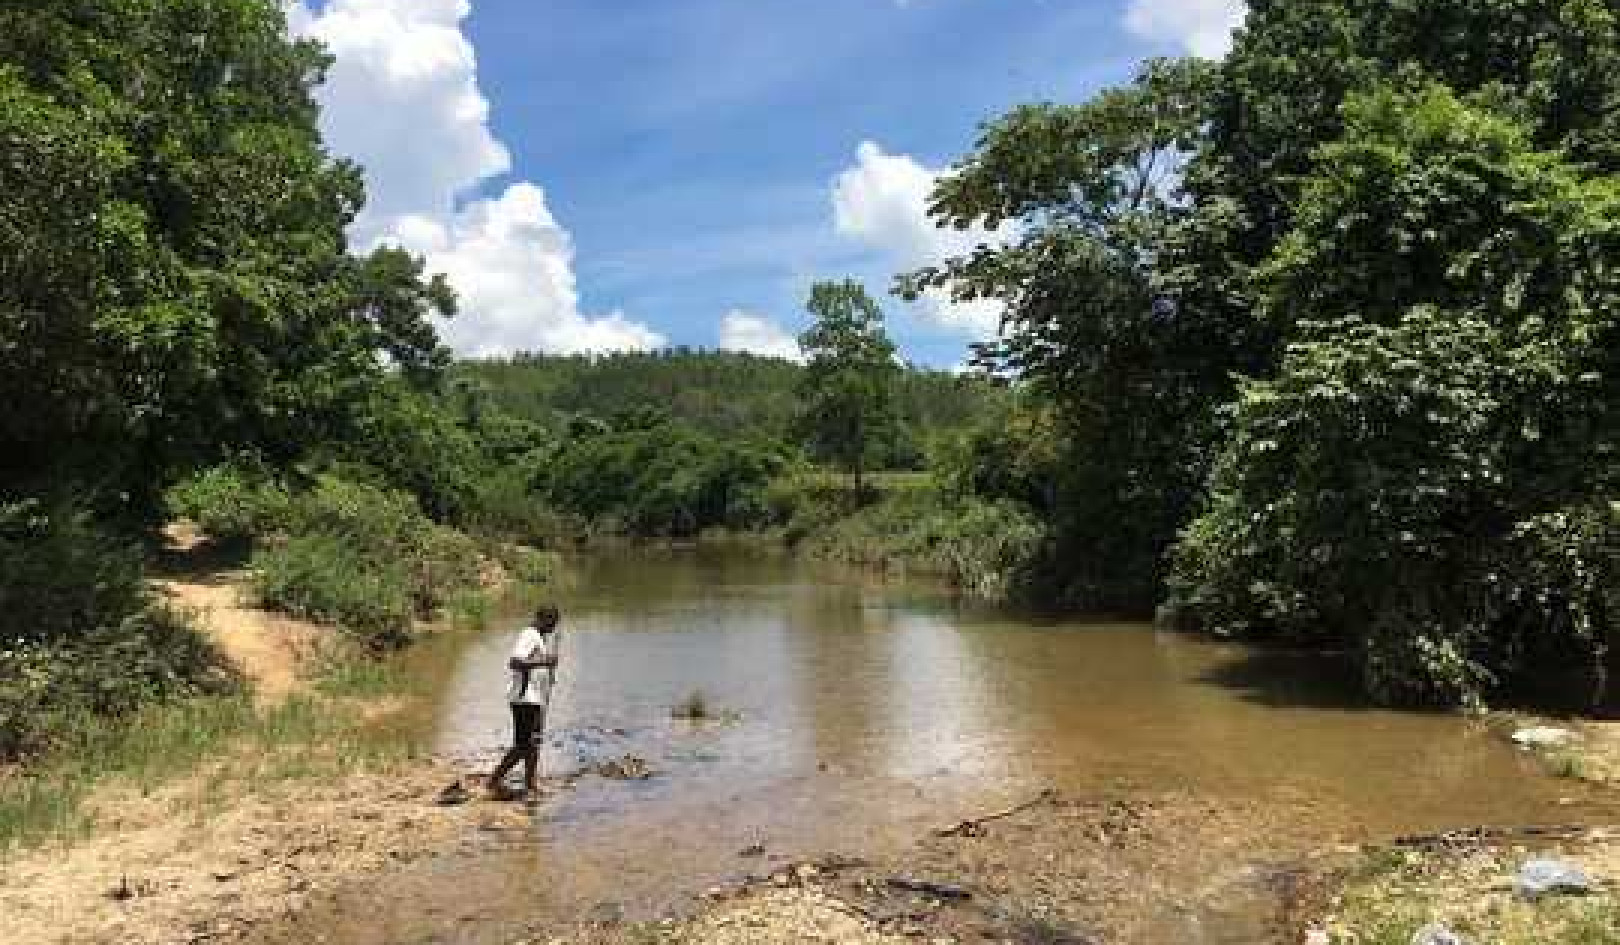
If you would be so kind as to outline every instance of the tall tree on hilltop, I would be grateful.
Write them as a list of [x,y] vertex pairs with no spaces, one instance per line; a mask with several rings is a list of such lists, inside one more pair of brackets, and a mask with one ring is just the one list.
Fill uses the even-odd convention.
[[863,494],[864,475],[875,447],[894,432],[895,420],[893,386],[898,370],[895,347],[884,329],[882,311],[860,283],[850,280],[820,283],[814,284],[807,307],[816,321],[798,340],[809,362],[801,386],[803,407],[798,426],[812,454],[836,463],[852,474],[857,497]]

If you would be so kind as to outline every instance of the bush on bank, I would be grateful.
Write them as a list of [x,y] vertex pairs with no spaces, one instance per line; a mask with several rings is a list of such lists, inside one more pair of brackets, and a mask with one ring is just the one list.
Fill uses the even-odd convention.
[[970,595],[988,600],[1003,600],[1027,596],[1047,548],[1049,535],[1042,522],[1028,508],[1010,500],[952,499],[933,489],[907,488],[890,493],[871,504],[850,513],[847,502],[826,499],[802,501],[788,530],[800,550],[815,557],[856,565],[941,577]]
[[1267,312],[1301,319],[1301,339],[1288,346],[1277,374],[1243,388],[1210,483],[1206,511],[1187,528],[1175,555],[1173,607],[1200,624],[1224,632],[1349,644],[1370,693],[1382,701],[1452,705],[1526,696],[1562,708],[1589,709],[1617,703],[1616,602],[1620,597],[1620,424],[1615,311],[1620,310],[1616,184],[1535,145],[1532,128],[1432,84],[1413,91],[1386,86],[1347,100],[1345,138],[1319,150],[1317,174],[1305,181],[1295,227],[1263,268]]
[[28,502],[0,505],[0,761],[45,754],[96,720],[124,718],[144,704],[235,691],[240,684],[225,660],[181,613],[155,599],[147,586],[138,549],[92,528],[85,513]]
[[668,420],[641,428],[610,430],[571,438],[535,470],[534,488],[555,508],[602,525],[613,522],[626,534],[647,537],[691,537],[712,528],[747,529],[767,525],[770,511],[766,496],[769,482],[789,464],[788,451],[779,444],[766,440],[733,442]]
[[[256,545],[250,562],[252,588],[263,606],[315,621],[340,626],[371,649],[392,649],[410,642],[412,621],[438,613],[456,593],[478,586],[481,555],[473,538],[428,519],[412,494],[330,473],[318,476],[310,486],[297,492],[239,470],[206,471],[171,492],[171,510],[188,515],[214,537],[252,538]],[[346,474],[359,477],[365,471],[350,469]]]
[[433,523],[408,494],[327,476],[292,501],[283,537],[269,542],[252,557],[253,585],[263,605],[309,619],[339,625],[375,649],[397,648],[409,642],[414,618],[433,616],[456,591],[477,585],[479,556],[475,543],[467,535]]
[[291,512],[292,499],[288,490],[272,478],[249,468],[235,465],[224,465],[208,469],[175,485],[166,495],[166,505],[171,515],[191,520],[204,532],[216,539],[233,542],[244,541],[269,533],[286,523]]
[[1591,708],[1614,700],[1615,627],[1620,608],[1620,505],[1599,495],[1581,496],[1591,481],[1564,471],[1594,468],[1595,460],[1562,437],[1584,427],[1600,404],[1594,380],[1547,357],[1543,347],[1504,353],[1502,333],[1477,320],[1417,311],[1396,327],[1365,327],[1331,344],[1296,347],[1278,380],[1250,385],[1236,409],[1233,438],[1216,468],[1209,509],[1188,528],[1176,553],[1172,610],[1209,628],[1238,635],[1312,642],[1349,642],[1370,693],[1390,703],[1475,704],[1494,697],[1528,695],[1572,708]]

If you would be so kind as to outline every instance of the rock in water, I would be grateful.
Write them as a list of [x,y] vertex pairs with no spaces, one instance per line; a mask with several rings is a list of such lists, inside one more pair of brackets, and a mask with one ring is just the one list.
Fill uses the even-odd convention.
[[601,777],[618,780],[647,780],[654,776],[654,771],[645,760],[632,754],[627,755],[597,764],[594,769]]
[[1431,923],[1418,930],[1411,939],[1411,945],[1469,945],[1467,940],[1441,923]]
[[1527,899],[1535,899],[1547,893],[1557,893],[1583,895],[1592,891],[1593,883],[1590,877],[1578,867],[1560,860],[1549,858],[1539,858],[1526,861],[1521,867],[1515,881],[1515,888],[1519,895]]
[[1575,733],[1568,729],[1544,726],[1536,726],[1516,730],[1511,737],[1517,745],[1527,748],[1554,748],[1566,746],[1576,739]]

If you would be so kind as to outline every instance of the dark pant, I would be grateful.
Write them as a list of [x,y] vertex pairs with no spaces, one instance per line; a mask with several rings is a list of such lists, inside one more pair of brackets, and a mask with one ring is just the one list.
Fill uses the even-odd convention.
[[513,703],[510,706],[513,723],[513,738],[512,747],[520,749],[538,746],[535,741],[542,731],[544,725],[545,707],[540,705]]
[[513,721],[513,743],[491,776],[489,782],[491,789],[500,789],[506,775],[519,761],[523,762],[525,787],[535,789],[540,741],[543,732],[545,707],[540,705],[511,703],[510,707]]

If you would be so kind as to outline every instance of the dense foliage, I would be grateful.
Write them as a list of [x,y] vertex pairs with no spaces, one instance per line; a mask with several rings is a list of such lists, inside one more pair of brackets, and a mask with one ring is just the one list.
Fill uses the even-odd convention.
[[[1021,108],[991,126],[973,154],[935,192],[935,215],[950,225],[1018,220],[1020,238],[901,280],[906,293],[937,287],[1007,303],[1007,335],[984,359],[1026,378],[1025,422],[974,434],[959,455],[959,479],[978,494],[1010,496],[1051,511],[1056,567],[1070,599],[1089,606],[1142,608],[1160,598],[1169,563],[1174,614],[1220,632],[1348,645],[1372,693],[1386,700],[1452,703],[1519,694],[1585,707],[1614,701],[1617,474],[1617,197],[1620,179],[1620,15],[1602,0],[1445,0],[1375,4],[1358,0],[1257,2],[1224,63],[1150,62],[1136,82],[1079,105]],[[1035,428],[1057,434],[1047,452]]]
[[1226,355],[1242,338],[1232,327],[1187,318],[1164,293],[1154,266],[1158,244],[1189,210],[1175,191],[1178,170],[1198,137],[1213,67],[1195,61],[1152,61],[1134,83],[1081,105],[1021,107],[988,127],[975,152],[938,186],[932,208],[943,225],[1018,223],[1020,236],[1002,249],[989,248],[901,280],[909,295],[940,286],[963,298],[993,297],[1007,302],[1006,337],[980,351],[984,361],[1017,374],[1052,406],[1048,433],[1062,440],[1062,460],[1050,464],[1043,513],[1054,522],[1056,555],[1067,569],[1058,593],[1073,605],[1100,610],[1151,609],[1162,573],[1161,555],[1196,498],[1205,467],[1212,403],[1226,396],[1235,364]]
[[89,716],[119,716],[147,701],[229,691],[237,684],[223,660],[183,616],[156,597],[146,584],[140,549],[95,530],[83,511],[25,502],[0,506],[0,613],[6,614],[6,631],[0,641],[0,762],[46,751]]
[[[476,410],[490,410],[563,433],[580,418],[613,426],[645,421],[648,410],[711,435],[794,442],[794,423],[800,409],[800,389],[806,367],[789,361],[733,352],[673,349],[653,352],[624,352],[593,357],[531,355],[459,362],[453,372]],[[886,469],[918,468],[932,448],[977,422],[998,394],[983,378],[908,366],[894,375],[891,387],[897,422],[888,441],[875,443],[874,467]]]
[[13,497],[75,490],[136,521],[150,520],[165,486],[191,471],[248,449],[279,465],[301,454],[308,444],[347,438],[370,393],[390,375],[427,373],[444,360],[427,317],[453,305],[444,283],[423,281],[419,262],[392,249],[361,257],[349,255],[343,233],[364,200],[358,169],[329,156],[320,143],[311,91],[326,63],[317,47],[289,41],[279,4],[267,0],[108,0],[92,4],[0,3],[0,345],[0,398],[14,406],[0,422],[0,490]]
[[1031,597],[1030,581],[1037,577],[1036,565],[1044,552],[1048,534],[1042,521],[1026,506],[1013,501],[948,496],[930,487],[919,489],[879,489],[878,499],[853,512],[836,499],[798,500],[790,529],[801,551],[819,558],[876,569],[889,573],[918,575],[942,579],[970,597],[992,601],[1021,600]]
[[[320,140],[313,90],[327,64],[321,49],[289,40],[282,5],[272,0],[114,0],[45,4],[4,0],[0,4],[0,355],[0,595],[6,603],[0,629],[0,757],[39,750],[77,716],[123,717],[143,701],[179,698],[227,685],[217,658],[188,625],[146,591],[139,546],[159,520],[164,490],[197,470],[230,461],[280,474],[319,451],[340,460],[398,413],[404,391],[426,397],[445,359],[429,320],[454,308],[445,283],[423,278],[420,261],[393,249],[352,256],[343,234],[364,201],[359,169],[331,157]],[[261,509],[219,510],[221,530],[238,533],[257,527]],[[428,456],[392,441],[375,458]],[[402,440],[421,442],[412,425]]]
[[712,436],[675,421],[660,421],[647,428],[622,429],[572,437],[535,467],[533,487],[557,509],[596,519],[610,530],[634,535],[688,537],[713,528],[748,529],[768,524],[767,485],[791,460],[791,453],[779,443]]
[[263,605],[313,620],[340,625],[373,648],[396,648],[410,640],[415,619],[433,617],[456,592],[477,588],[479,557],[471,539],[426,518],[412,496],[367,484],[326,477],[287,506],[287,516],[253,556],[254,589]]

